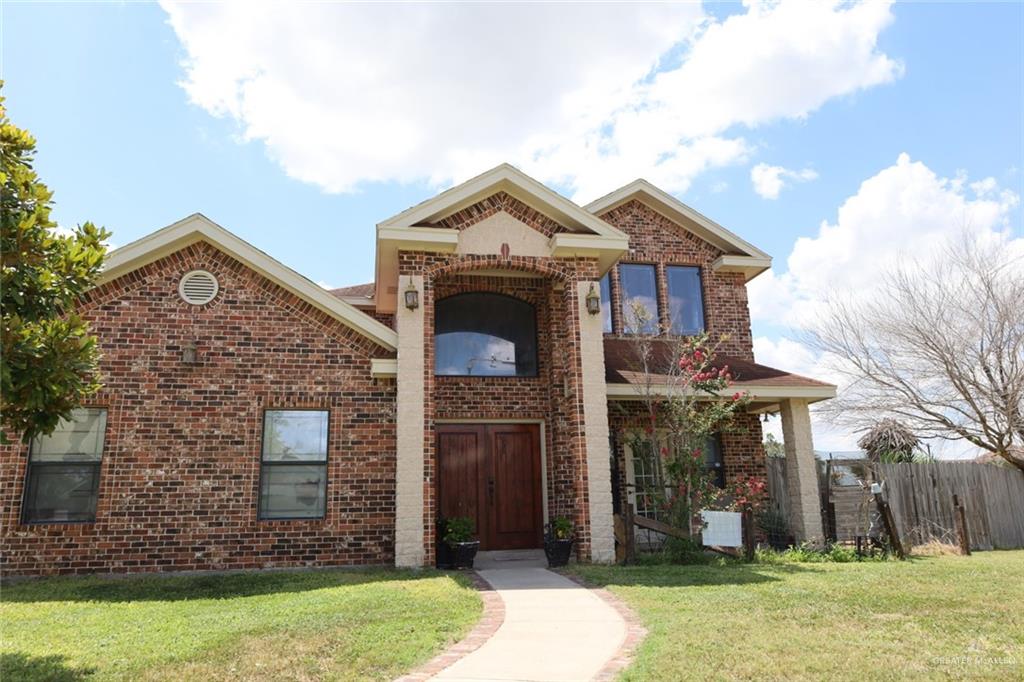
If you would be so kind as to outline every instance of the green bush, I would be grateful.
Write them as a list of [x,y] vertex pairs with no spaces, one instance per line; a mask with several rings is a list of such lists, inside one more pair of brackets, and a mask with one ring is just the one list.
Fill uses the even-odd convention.
[[443,538],[444,542],[450,546],[460,543],[473,541],[475,526],[473,519],[466,517],[454,517],[446,520],[445,531]]
[[830,545],[823,549],[819,549],[805,543],[780,552],[765,548],[759,548],[756,553],[756,560],[761,563],[775,564],[780,563],[847,563],[861,561],[873,561],[886,560],[884,556],[862,556],[857,554],[854,548],[838,545]]

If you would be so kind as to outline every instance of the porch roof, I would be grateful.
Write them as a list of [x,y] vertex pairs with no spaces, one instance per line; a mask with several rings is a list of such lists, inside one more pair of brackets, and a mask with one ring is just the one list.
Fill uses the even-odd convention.
[[[835,385],[733,356],[718,355],[712,364],[716,369],[727,365],[734,378],[728,393],[749,392],[755,403],[773,403],[780,399],[792,398],[803,399],[813,402],[834,397],[836,389]],[[645,383],[643,372],[638,369],[634,340],[623,338],[605,338],[604,343],[605,365],[609,399],[635,399],[640,397]],[[674,355],[674,343],[668,340],[654,340],[651,361],[651,386],[657,394],[670,386],[669,365]],[[754,411],[774,411],[776,405],[756,405]]]

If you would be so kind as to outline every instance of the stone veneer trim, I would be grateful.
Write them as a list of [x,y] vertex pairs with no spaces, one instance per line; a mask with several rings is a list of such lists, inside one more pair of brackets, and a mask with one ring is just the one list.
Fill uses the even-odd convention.
[[[396,483],[395,562],[398,567],[421,567],[426,560],[423,528],[425,474],[424,469],[424,366],[424,306],[411,310],[402,305],[396,311],[396,323],[399,335],[398,346],[398,388],[396,434]],[[399,284],[403,291],[411,284],[423,295],[423,277],[418,275],[400,277]]]
[[603,323],[600,315],[592,315],[587,312],[586,299],[591,287],[597,288],[598,282],[581,280],[577,282],[577,314],[580,318],[580,332],[579,336],[581,363],[589,510],[591,533],[591,561],[598,563],[609,563],[615,560],[612,502],[608,418],[603,342]]

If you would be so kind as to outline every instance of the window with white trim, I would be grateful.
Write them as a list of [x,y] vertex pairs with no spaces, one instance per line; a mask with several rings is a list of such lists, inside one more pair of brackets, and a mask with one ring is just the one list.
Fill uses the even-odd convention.
[[327,455],[329,412],[317,410],[267,410],[264,415],[259,506],[259,518],[264,519],[291,519],[324,518],[326,507]]
[[51,435],[34,438],[30,446],[22,516],[25,523],[93,522],[96,517],[101,460],[103,452],[107,410],[100,408],[74,409],[70,419],[61,421]]

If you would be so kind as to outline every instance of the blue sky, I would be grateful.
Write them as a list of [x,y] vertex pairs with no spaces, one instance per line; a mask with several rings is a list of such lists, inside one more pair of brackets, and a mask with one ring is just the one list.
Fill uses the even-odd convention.
[[[55,192],[57,218],[65,226],[90,219],[113,230],[113,243],[122,245],[198,210],[313,280],[337,286],[372,280],[374,224],[503,159],[583,203],[641,174],[776,257],[774,271],[751,289],[759,360],[799,371],[815,372],[815,358],[785,339],[796,322],[786,312],[814,300],[822,282],[857,288],[851,269],[869,278],[872,267],[967,221],[975,227],[1022,239],[1020,197],[1024,192],[1024,6],[1020,3],[931,3],[777,7],[760,3],[666,6],[370,6],[300,5],[259,17],[249,6],[118,3],[3,3],[2,74],[10,118],[38,136],[37,170]],[[751,179],[759,165],[762,178],[782,180],[777,196]],[[951,215],[944,225],[937,206]]]

